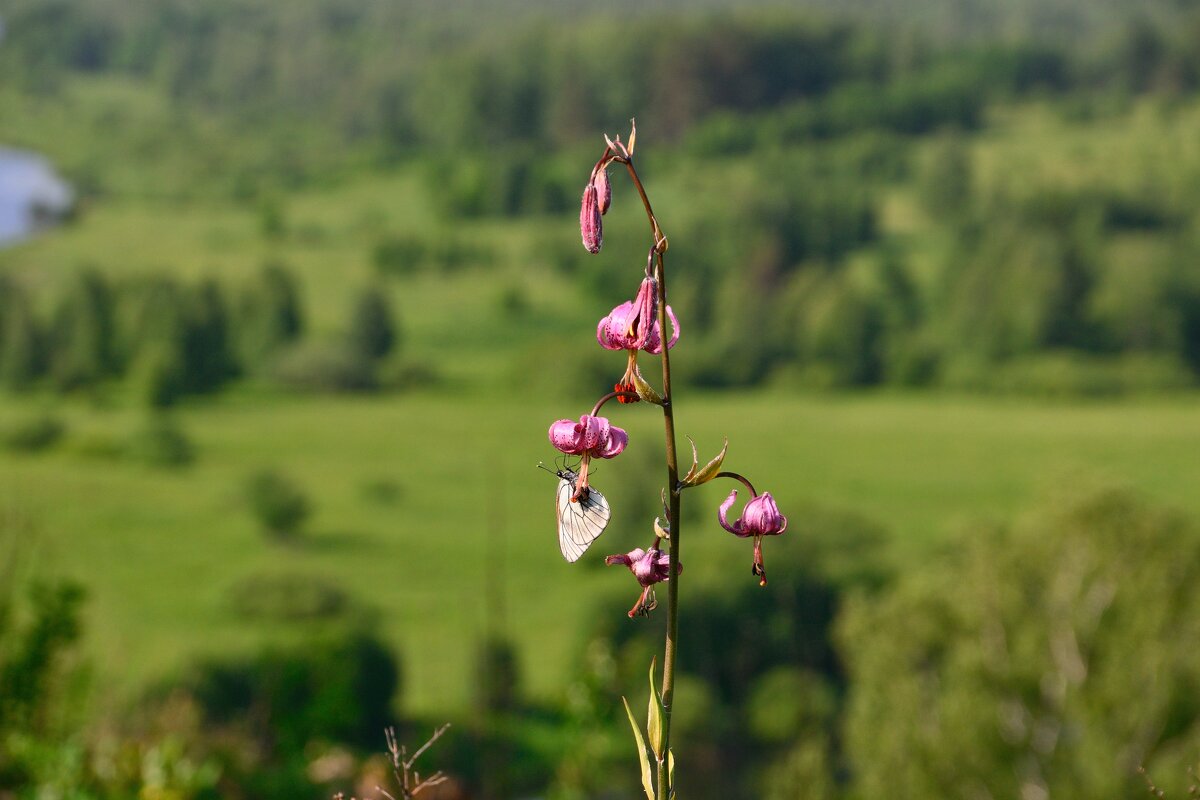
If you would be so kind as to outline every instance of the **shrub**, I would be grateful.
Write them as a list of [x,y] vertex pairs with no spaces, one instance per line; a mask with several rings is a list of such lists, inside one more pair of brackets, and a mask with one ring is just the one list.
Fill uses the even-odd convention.
[[65,424],[59,419],[47,414],[40,414],[18,422],[0,431],[1,441],[6,448],[13,451],[32,452],[44,450],[56,444],[62,437],[65,431]]
[[246,731],[271,754],[300,754],[310,742],[330,740],[366,746],[374,745],[391,718],[391,706],[400,687],[400,669],[394,654],[371,633],[353,629],[314,636],[298,646],[268,650],[250,659],[213,662],[198,665],[183,682],[183,689],[197,698],[207,724],[214,727],[238,727]]
[[171,418],[160,415],[150,417],[139,431],[135,433],[129,443],[128,452],[130,456],[150,466],[159,467],[179,467],[191,463],[194,458],[194,448],[182,429]]
[[359,293],[352,309],[348,338],[348,346],[351,352],[367,361],[377,361],[392,352],[398,341],[398,333],[393,309],[384,291],[378,287],[368,287]]
[[369,390],[375,388],[376,380],[371,362],[361,354],[344,345],[329,343],[302,343],[287,350],[277,359],[272,370],[272,377],[284,386],[299,390],[319,392],[348,392]]
[[377,386],[371,362],[345,345],[326,342],[299,343],[285,351],[276,361],[270,375],[279,383],[292,389],[314,392],[350,392],[370,390]]
[[236,613],[245,617],[270,621],[289,621],[323,619],[339,616],[347,609],[349,602],[347,594],[339,587],[317,576],[284,573],[280,574],[251,575],[235,583],[229,591],[229,604]]
[[302,490],[288,478],[278,472],[267,470],[251,476],[246,485],[246,497],[252,512],[267,535],[279,539],[292,539],[298,534],[301,526],[310,513],[310,502]]

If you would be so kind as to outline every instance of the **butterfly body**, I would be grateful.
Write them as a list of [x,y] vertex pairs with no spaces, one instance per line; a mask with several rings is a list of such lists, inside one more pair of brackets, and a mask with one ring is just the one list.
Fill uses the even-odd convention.
[[560,549],[564,558],[569,562],[576,562],[590,546],[603,532],[611,517],[611,510],[605,497],[593,487],[587,486],[577,488],[578,473],[566,467],[553,473],[560,479],[556,493],[556,522]]

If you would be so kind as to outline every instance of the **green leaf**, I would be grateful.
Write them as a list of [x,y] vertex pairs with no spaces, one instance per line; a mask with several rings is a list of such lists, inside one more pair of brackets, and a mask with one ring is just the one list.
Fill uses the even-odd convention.
[[626,698],[622,697],[625,708],[638,748],[641,770],[642,785],[648,800],[655,800],[651,767],[645,741],[641,731],[633,715]]
[[663,739],[663,709],[662,702],[655,683],[655,673],[656,659],[652,658],[649,673],[650,694],[649,701],[647,731],[650,745],[657,761],[661,763],[662,759]]
[[696,451],[695,443],[688,437],[692,444],[693,456],[693,463],[682,482],[684,486],[697,486],[712,480],[719,473],[728,449],[728,441],[726,437],[722,450],[702,468],[698,468],[698,457]]
[[669,796],[672,800],[676,797],[675,788],[674,775],[675,763],[673,754],[673,750],[668,750],[668,778]]
[[717,475],[720,470],[727,452],[728,446],[728,439],[726,438],[722,449],[719,454],[715,457],[698,472],[693,479],[693,485],[697,485],[705,483],[711,480]]
[[632,378],[637,395],[644,401],[658,405],[663,405],[664,401],[663,397],[644,379],[638,370],[634,370]]

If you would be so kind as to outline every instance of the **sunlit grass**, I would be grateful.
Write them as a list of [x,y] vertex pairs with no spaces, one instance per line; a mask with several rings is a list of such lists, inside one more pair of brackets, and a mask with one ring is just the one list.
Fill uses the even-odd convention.
[[[79,454],[79,442],[95,436],[121,437],[139,423],[134,413],[69,405],[61,411],[69,426],[66,439],[49,454],[0,457],[0,503],[20,509],[36,521],[38,559],[44,573],[75,576],[89,587],[87,651],[97,664],[101,683],[125,697],[150,680],[169,675],[200,654],[229,656],[268,641],[305,635],[305,627],[244,623],[228,605],[229,588],[249,575],[293,571],[331,579],[379,612],[384,634],[400,648],[406,674],[405,708],[422,711],[464,706],[470,696],[472,653],[487,621],[486,570],[500,569],[508,630],[519,644],[528,687],[535,696],[555,696],[564,690],[579,631],[598,596],[633,590],[627,575],[594,568],[604,554],[643,545],[648,530],[609,530],[583,564],[567,566],[557,552],[552,517],[553,480],[533,467],[555,455],[544,439],[548,422],[583,411],[568,404],[422,396],[296,400],[249,394],[183,410],[178,417],[198,448],[198,462],[180,471],[157,471],[125,461],[99,461]],[[1001,519],[1049,494],[1107,481],[1131,485],[1158,500],[1199,515],[1200,421],[1189,398],[1130,404],[1059,405],[887,396],[808,398],[760,396],[682,398],[677,421],[708,453],[730,435],[729,466],[755,477],[792,514],[812,505],[853,509],[887,528],[900,565],[985,529],[974,522]],[[309,491],[316,509],[301,543],[291,546],[268,541],[257,529],[241,495],[248,474],[276,465]],[[747,548],[715,526],[715,507],[728,487],[715,485],[686,498],[705,506],[704,524],[687,530],[686,559],[697,563],[696,580],[749,581]],[[661,446],[661,428],[652,408],[634,407],[612,412],[631,432],[630,458]],[[368,486],[383,481],[400,487],[394,504],[371,499]],[[2,416],[15,419],[27,410],[7,401]],[[620,461],[603,465],[596,482],[620,467]],[[613,505],[630,500],[610,488]],[[769,548],[788,548],[786,535]]]

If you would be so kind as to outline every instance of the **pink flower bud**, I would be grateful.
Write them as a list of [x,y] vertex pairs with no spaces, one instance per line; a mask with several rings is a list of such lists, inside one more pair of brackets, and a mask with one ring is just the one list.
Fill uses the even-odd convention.
[[580,228],[583,245],[589,252],[594,254],[600,251],[603,239],[601,213],[599,208],[596,187],[590,180],[583,194],[580,215]]
[[601,215],[606,214],[611,202],[611,185],[608,178],[606,165],[604,161],[600,161],[596,166],[593,172],[592,183],[596,190],[598,208]]

